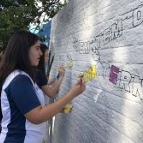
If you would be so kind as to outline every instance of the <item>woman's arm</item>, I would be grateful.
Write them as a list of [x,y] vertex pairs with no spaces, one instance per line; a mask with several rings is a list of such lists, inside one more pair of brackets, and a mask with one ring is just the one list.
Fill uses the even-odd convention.
[[59,71],[59,78],[50,86],[48,85],[50,84],[48,84],[41,86],[42,91],[48,96],[50,97],[54,97],[55,95],[59,90],[61,84],[63,80],[65,74],[65,70],[63,66],[61,66],[58,71]]
[[51,85],[51,86],[47,84],[47,85],[42,86],[41,88],[44,93],[51,98],[55,96],[55,95],[59,90],[59,89],[64,77],[60,77],[59,79],[55,81],[53,85]]
[[54,84],[54,83],[57,79],[54,77],[50,78],[48,80],[48,85],[50,85]]
[[85,84],[83,80],[81,80],[75,84],[67,94],[55,102],[49,105],[43,106],[45,107],[39,106],[33,109],[27,113],[25,115],[26,118],[30,121],[35,124],[39,124],[51,118],[62,110],[66,105],[67,104],[74,98],[80,94],[85,90]]

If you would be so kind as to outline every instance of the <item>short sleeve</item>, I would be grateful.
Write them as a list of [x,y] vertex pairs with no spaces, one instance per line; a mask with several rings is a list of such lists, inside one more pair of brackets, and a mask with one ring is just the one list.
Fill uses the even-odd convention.
[[41,105],[39,100],[35,92],[34,87],[30,79],[30,78],[25,75],[19,75],[15,77],[12,81],[9,86],[9,94],[12,99],[13,99],[13,101],[21,112],[23,114],[25,114],[35,108]]
[[36,76],[37,84],[40,88],[45,85],[47,85],[47,78],[45,74],[40,70],[37,70],[36,72]]

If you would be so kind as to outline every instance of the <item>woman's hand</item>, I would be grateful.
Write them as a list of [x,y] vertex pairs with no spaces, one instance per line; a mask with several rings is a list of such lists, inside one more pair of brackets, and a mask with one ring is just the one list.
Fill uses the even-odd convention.
[[61,66],[60,66],[58,70],[59,72],[59,77],[64,77],[65,73],[65,69],[63,65]]
[[74,96],[75,97],[84,92],[86,88],[85,83],[83,79],[84,78],[80,78],[78,82],[72,87],[70,91]]

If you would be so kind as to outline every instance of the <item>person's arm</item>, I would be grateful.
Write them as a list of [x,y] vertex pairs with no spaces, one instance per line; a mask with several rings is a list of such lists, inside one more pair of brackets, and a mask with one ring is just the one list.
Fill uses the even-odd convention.
[[54,83],[56,80],[56,78],[54,77],[50,78],[48,80],[48,85],[50,85],[54,84]]
[[51,85],[51,86],[47,84],[42,86],[41,87],[42,91],[48,96],[52,98],[52,97],[56,96],[55,95],[59,90],[59,89],[64,77],[59,77],[59,79],[55,81],[53,85]]
[[49,105],[43,106],[45,107],[39,106],[37,107],[25,114],[25,117],[30,121],[35,124],[38,124],[43,122],[51,118],[62,110],[71,100],[80,94],[85,90],[85,84],[83,80],[81,80],[75,84],[67,94],[55,102]]
[[65,70],[63,66],[60,67],[58,73],[59,71],[59,78],[51,85],[53,86],[49,86],[48,84],[41,86],[42,91],[48,96],[50,97],[54,97],[55,95],[59,90],[61,84],[63,80],[65,74]]

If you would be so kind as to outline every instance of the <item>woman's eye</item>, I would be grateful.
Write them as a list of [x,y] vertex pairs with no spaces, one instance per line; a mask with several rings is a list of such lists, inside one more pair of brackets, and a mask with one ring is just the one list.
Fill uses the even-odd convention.
[[36,47],[36,50],[40,50],[40,47]]

